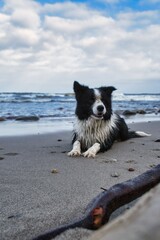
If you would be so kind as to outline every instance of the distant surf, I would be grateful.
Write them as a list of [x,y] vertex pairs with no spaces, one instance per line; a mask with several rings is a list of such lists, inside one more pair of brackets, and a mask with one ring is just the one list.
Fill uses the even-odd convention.
[[[8,93],[0,93],[0,135],[6,135],[5,131],[12,133],[14,127],[14,129],[18,128],[17,131],[22,132],[27,132],[34,131],[33,126],[37,128],[36,132],[42,132],[49,131],[50,126],[53,132],[54,130],[59,129],[57,130],[70,128],[74,120],[74,115],[76,103],[73,93],[24,93],[10,92]],[[117,92],[113,96],[113,107],[114,111],[118,113],[124,117],[128,122],[144,121],[155,120],[159,120],[160,110],[160,94],[150,94],[146,93],[140,94],[126,94]],[[30,125],[32,129],[29,130]]]

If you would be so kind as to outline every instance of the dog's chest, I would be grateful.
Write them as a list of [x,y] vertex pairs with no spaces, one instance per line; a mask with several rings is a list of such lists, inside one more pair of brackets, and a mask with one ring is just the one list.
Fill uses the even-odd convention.
[[77,119],[75,123],[75,127],[74,129],[77,136],[77,138],[81,143],[83,147],[84,148],[88,148],[92,146],[95,142],[102,143],[102,144],[109,139],[113,131],[116,126],[114,121],[112,120],[114,119],[108,120],[110,121],[98,120],[98,121],[92,118],[87,119],[89,120],[79,120]]

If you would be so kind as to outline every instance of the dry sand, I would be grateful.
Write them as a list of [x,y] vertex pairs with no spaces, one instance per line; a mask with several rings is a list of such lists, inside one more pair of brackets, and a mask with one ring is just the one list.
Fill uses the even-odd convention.
[[[72,131],[59,132],[52,134],[45,134],[33,136],[5,137],[0,137],[0,235],[0,239],[5,240],[12,239],[30,239],[62,224],[68,223],[83,215],[89,202],[101,192],[101,187],[108,188],[115,184],[132,178],[146,171],[160,162],[160,153],[159,142],[155,142],[160,136],[160,122],[150,122],[144,123],[131,124],[130,129],[144,131],[153,135],[149,137],[132,139],[124,142],[118,142],[113,145],[112,149],[107,152],[98,154],[95,159],[88,159],[83,157],[73,158],[67,156],[67,152],[71,149],[71,143]],[[70,230],[56,238],[60,240],[85,239],[93,232],[81,229]],[[112,218],[120,214],[118,210]],[[115,171],[119,177],[113,177]],[[132,167],[135,171],[127,171]],[[126,205],[121,211],[128,208]]]

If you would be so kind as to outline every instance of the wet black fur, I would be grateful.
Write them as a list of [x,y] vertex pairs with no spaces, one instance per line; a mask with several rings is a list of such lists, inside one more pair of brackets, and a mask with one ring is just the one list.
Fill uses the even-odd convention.
[[[74,89],[75,95],[77,102],[76,110],[75,112],[77,116],[80,120],[86,120],[91,116],[92,112],[91,106],[92,106],[95,101],[94,89],[92,89],[86,86],[81,85],[77,82],[75,80],[74,85]],[[109,120],[111,116],[112,112],[111,99],[111,95],[114,90],[117,90],[113,87],[101,87],[97,89],[101,92],[102,99],[101,99],[105,106],[107,111],[105,115],[104,116],[104,120]]]
[[[73,88],[75,93],[75,97],[77,102],[75,113],[79,120],[84,121],[82,120],[87,120],[92,114],[92,105],[94,104],[95,100],[94,89],[88,87],[80,84],[76,81],[75,80]],[[130,138],[135,137],[140,137],[133,131],[134,132],[129,132],[128,128],[123,118],[122,118],[118,115],[117,114],[117,119],[115,123],[117,127],[111,130],[109,136],[106,136],[106,140],[102,143],[100,143],[100,151],[106,151],[111,148],[115,140],[119,140],[124,141]],[[106,122],[106,126],[108,124],[108,120],[110,120],[112,113],[112,104],[111,95],[114,90],[116,90],[117,89],[111,86],[109,87],[102,87],[98,88],[101,94],[101,100],[105,106],[107,111],[102,120]],[[74,135],[72,143],[74,143],[78,138],[77,134],[75,132]],[[86,151],[87,150],[86,146],[84,146],[81,142],[81,147],[82,151]],[[95,142],[99,142],[96,139]]]

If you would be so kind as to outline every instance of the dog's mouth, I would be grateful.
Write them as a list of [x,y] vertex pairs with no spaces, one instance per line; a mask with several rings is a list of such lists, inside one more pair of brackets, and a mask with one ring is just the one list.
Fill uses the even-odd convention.
[[94,114],[94,113],[90,116],[93,118],[97,120],[102,120],[104,115],[103,113]]

